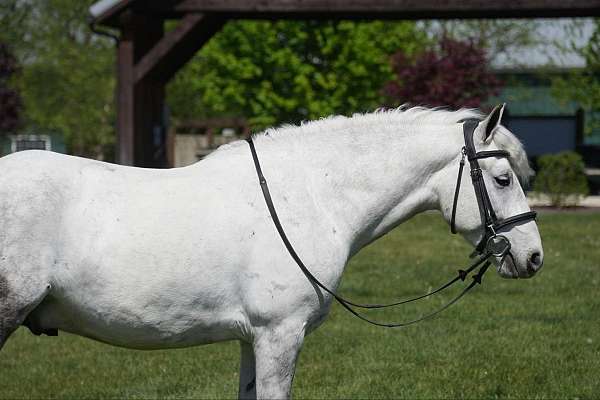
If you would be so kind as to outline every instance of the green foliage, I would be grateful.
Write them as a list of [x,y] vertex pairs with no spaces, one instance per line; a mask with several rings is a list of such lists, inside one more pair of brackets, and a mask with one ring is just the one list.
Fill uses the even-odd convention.
[[584,169],[584,163],[580,155],[571,151],[567,151],[556,154],[552,154],[541,156],[538,161],[539,171],[536,177],[534,185],[534,191],[548,196],[552,205],[562,207],[567,206],[571,204],[575,205],[585,196],[589,194],[589,189]]
[[371,110],[382,104],[381,86],[392,77],[389,55],[401,48],[410,55],[423,46],[426,40],[423,33],[418,32],[412,22],[377,22],[255,21],[235,21],[227,24],[177,76],[168,88],[168,102],[175,118],[194,118],[212,116],[244,116],[250,120],[254,128],[263,128],[274,124],[295,122],[329,115]]
[[[568,46],[571,51],[575,51],[585,59],[586,65],[583,70],[576,70],[571,72],[565,76],[554,78],[552,86],[552,93],[555,97],[564,102],[570,102],[574,101],[587,111],[586,116],[590,118],[586,122],[585,132],[589,133],[594,129],[600,128],[600,115],[598,111],[600,108],[600,19],[594,19],[594,30],[587,44],[580,48],[574,41]],[[572,36],[576,38],[581,35],[576,25],[573,29]]]
[[0,9],[0,20],[4,29],[0,33],[0,40],[10,41],[23,66],[23,71],[18,82],[25,106],[24,117],[27,126],[37,126],[63,133],[70,152],[79,155],[101,158],[106,157],[114,142],[114,98],[115,76],[114,63],[115,51],[113,42],[92,33],[87,25],[87,9],[90,3],[73,0],[52,0],[34,3],[24,0],[6,0]]
[[[600,212],[542,213],[537,218],[545,252],[545,264],[541,273],[529,280],[501,279],[490,269],[482,283],[457,304],[435,318],[406,329],[385,329],[371,326],[353,317],[338,304],[333,304],[330,315],[322,326],[306,338],[298,363],[292,397],[299,399],[570,399],[596,399],[600,390],[600,331],[598,327],[600,280],[597,273],[600,267]],[[33,336],[24,327],[8,340],[0,355],[0,399],[107,399],[111,398],[214,399],[237,397],[239,358],[239,344],[230,342],[177,350],[137,351],[114,347],[61,332],[58,337]],[[416,217],[361,251],[351,262],[343,276],[340,293],[364,302],[385,301],[417,295],[455,275],[457,266],[464,264],[471,249],[461,238],[449,234],[447,225],[437,213],[426,213]],[[372,311],[373,317],[384,320],[406,319],[440,306],[457,291],[391,311]]]

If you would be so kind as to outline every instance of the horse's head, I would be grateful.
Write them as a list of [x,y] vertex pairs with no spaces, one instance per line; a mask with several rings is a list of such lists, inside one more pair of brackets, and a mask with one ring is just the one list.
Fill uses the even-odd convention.
[[[541,268],[543,261],[543,251],[540,237],[536,223],[529,213],[530,209],[521,185],[527,185],[528,179],[532,173],[522,146],[518,139],[499,123],[505,106],[499,106],[492,111],[489,116],[479,123],[472,134],[474,149],[477,153],[477,157],[467,155],[461,180],[456,182],[456,174],[462,154],[446,168],[446,188],[440,198],[442,209],[447,220],[452,224],[454,229],[483,252],[488,251],[495,253],[494,259],[500,276],[507,278],[527,278],[532,276]],[[477,183],[472,180],[473,170],[475,175],[479,174],[473,160],[480,166],[484,193],[482,197],[482,188],[476,189]],[[499,224],[490,229],[489,216],[486,223],[486,207],[482,207],[482,202],[487,204]],[[494,244],[490,242],[486,250],[489,237],[496,235],[500,251],[494,251]],[[455,207],[454,223],[452,221],[452,211]],[[458,199],[454,200],[457,188],[459,192]],[[484,197],[486,191],[489,202]],[[518,216],[515,220],[509,218]]]

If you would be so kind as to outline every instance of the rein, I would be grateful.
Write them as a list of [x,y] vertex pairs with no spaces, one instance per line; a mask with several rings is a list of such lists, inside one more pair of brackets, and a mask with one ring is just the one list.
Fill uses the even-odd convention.
[[[443,311],[455,303],[474,287],[482,282],[483,276],[491,264],[489,258],[493,256],[503,257],[510,252],[510,243],[505,236],[495,234],[498,229],[523,221],[535,219],[536,212],[529,212],[521,214],[499,221],[494,212],[486,190],[481,170],[477,161],[479,158],[494,157],[508,157],[509,153],[502,150],[475,152],[473,141],[473,133],[479,121],[473,120],[467,120],[464,124],[465,147],[463,147],[463,156],[460,163],[451,221],[451,232],[456,234],[455,223],[456,208],[459,195],[459,189],[465,162],[465,156],[468,156],[471,164],[471,174],[481,217],[485,227],[483,238],[477,246],[475,252],[479,257],[464,270],[458,270],[458,275],[434,291],[412,298],[387,304],[362,304],[351,301],[337,294],[321,282],[310,272],[296,252],[284,231],[272,200],[266,179],[263,174],[252,138],[245,139],[249,145],[262,192],[268,209],[274,224],[289,254],[312,284],[317,286],[329,294],[354,316],[373,325],[392,328],[408,326],[430,318]],[[465,281],[469,274],[478,268],[477,272],[472,276],[473,281],[467,286],[454,298],[437,310],[413,320],[396,323],[383,323],[367,318],[353,308],[370,309],[381,309],[400,305],[416,301],[437,294],[459,281]]]

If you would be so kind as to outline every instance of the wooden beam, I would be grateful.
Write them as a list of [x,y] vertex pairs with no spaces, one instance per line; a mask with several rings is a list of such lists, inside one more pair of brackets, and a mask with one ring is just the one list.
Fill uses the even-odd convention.
[[600,0],[515,0],[507,1],[485,0],[312,0],[165,0],[158,2],[150,2],[141,7],[138,11],[176,16],[192,12],[201,13],[222,13],[231,18],[290,19],[438,19],[461,18],[521,18],[544,17],[579,17],[600,15]]
[[121,24],[120,17],[122,13],[126,12],[127,9],[131,7],[135,0],[121,0],[105,10],[99,15],[90,15],[94,23],[102,25],[106,25],[115,27],[119,27]]
[[178,26],[162,38],[137,64],[135,68],[135,81],[139,82],[145,79],[166,82],[192,57],[214,34],[220,30],[227,20],[221,16],[208,14],[188,13],[181,21]]

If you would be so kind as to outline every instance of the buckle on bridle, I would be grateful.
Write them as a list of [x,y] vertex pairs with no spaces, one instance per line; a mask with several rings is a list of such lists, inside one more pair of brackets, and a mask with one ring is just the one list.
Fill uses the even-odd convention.
[[492,255],[501,258],[505,256],[509,251],[511,246],[509,240],[503,235],[499,235],[495,234],[489,238],[486,243],[486,251]]
[[470,174],[473,180],[479,179],[482,178],[482,172],[481,168],[473,168],[475,169],[471,169]]

